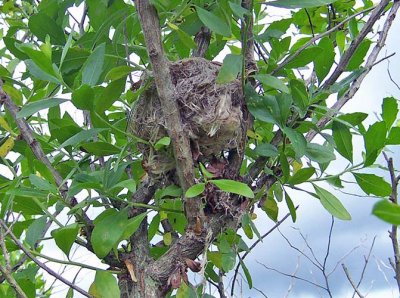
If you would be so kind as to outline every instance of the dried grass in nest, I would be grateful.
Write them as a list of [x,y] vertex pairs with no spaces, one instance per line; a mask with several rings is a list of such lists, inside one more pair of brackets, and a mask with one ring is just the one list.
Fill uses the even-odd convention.
[[[243,94],[240,81],[236,80],[230,83],[222,85],[216,84],[215,80],[221,67],[220,64],[201,58],[191,58],[172,63],[170,67],[170,71],[175,89],[175,95],[179,105],[182,122],[193,146],[200,150],[201,157],[207,159],[226,150],[237,148],[245,134],[243,122]],[[169,116],[163,114],[154,81],[143,92],[133,107],[130,118],[128,128],[133,133],[153,144],[163,137],[167,135],[164,118]],[[162,152],[156,151],[148,145],[140,144],[139,149],[143,154],[146,170],[154,174],[159,174],[171,170],[174,166],[171,149]]]

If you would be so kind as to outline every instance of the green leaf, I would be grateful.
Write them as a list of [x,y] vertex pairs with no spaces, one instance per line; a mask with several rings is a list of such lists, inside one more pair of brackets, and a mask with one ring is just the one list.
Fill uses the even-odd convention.
[[354,53],[351,57],[351,58],[347,66],[346,71],[352,71],[358,69],[361,64],[362,64],[372,42],[368,39],[364,39],[366,40],[363,40]]
[[396,204],[392,203],[387,200],[381,200],[375,204],[373,208],[372,213],[379,218],[393,225],[400,225],[400,206]]
[[156,192],[155,197],[158,201],[159,200],[165,197],[180,197],[182,194],[182,189],[176,185],[170,185],[162,189],[158,189]]
[[319,55],[323,53],[323,49],[317,46],[313,46],[308,48],[304,50],[284,67],[287,68],[298,68],[303,67],[315,60]]
[[47,99],[34,102],[26,104],[22,108],[17,114],[17,119],[30,116],[41,110],[46,109],[60,105],[60,104],[69,101],[66,99],[57,98],[53,98],[51,99]]
[[80,87],[72,92],[72,97],[71,95],[72,102],[75,106],[77,108],[83,110],[90,110],[93,108],[95,95],[94,90],[88,85],[85,84]]
[[52,191],[50,192],[57,193],[58,191],[57,186],[53,185],[46,180],[36,175],[32,174],[30,174],[29,177],[29,179],[32,185],[41,190]]
[[[271,75],[265,74],[260,74],[253,76],[264,85],[262,86],[267,86],[268,86],[281,91],[285,93],[290,93],[289,88],[279,79],[278,78]],[[266,88],[264,87],[264,89],[265,90]]]
[[398,103],[396,99],[392,97],[387,97],[383,99],[382,108],[382,117],[386,124],[388,128],[392,126],[397,117],[398,111],[399,111],[398,107]]
[[30,60],[25,60],[26,67],[29,71],[30,74],[40,80],[51,82],[57,84],[61,84],[60,80],[53,74],[49,74],[38,66],[34,61],[29,59]]
[[311,159],[311,160],[321,164],[322,163],[327,163],[331,161],[336,159],[335,155],[332,149],[326,146],[325,146],[318,144],[312,143],[308,143],[307,145],[306,152],[306,156]]
[[107,215],[96,223],[91,236],[91,242],[95,253],[99,258],[103,258],[111,251],[113,247],[117,245],[124,233],[128,223],[127,215],[127,211],[121,211],[119,212],[113,209],[112,208],[113,212],[109,211]]
[[358,184],[364,192],[368,194],[368,195],[372,194],[377,196],[384,197],[388,196],[392,193],[391,185],[382,178],[373,174],[353,173],[354,176]]
[[105,56],[105,43],[103,43],[98,46],[95,49],[89,57],[85,63],[82,68],[82,84],[86,84],[90,86],[95,86],[98,82],[103,69],[104,60]]
[[242,67],[242,57],[237,55],[229,54],[223,59],[223,64],[220,70],[216,79],[216,83],[219,84],[225,84],[235,80],[240,72]]
[[108,110],[119,97],[124,90],[126,81],[124,78],[112,81],[104,88],[99,86],[95,88],[95,95],[96,93],[94,104],[96,113],[100,114]]
[[390,130],[389,135],[387,139],[386,144],[387,145],[400,145],[400,127],[394,127]]
[[196,5],[196,10],[199,18],[203,24],[216,33],[222,35],[226,37],[230,37],[232,35],[230,27],[226,21],[220,18],[214,14],[197,6]]
[[[54,70],[52,62],[50,58],[41,51],[36,51],[38,50],[33,49],[32,45],[28,44],[19,44],[21,45],[16,44],[17,47],[22,51],[28,55],[30,59],[34,62],[34,64],[48,75],[54,77],[56,77],[56,73]],[[30,68],[28,70],[31,72]]]
[[142,213],[134,217],[129,219],[127,223],[123,234],[120,240],[129,239],[136,231],[139,227],[142,222],[146,217],[148,213],[146,212],[144,213]]
[[38,240],[44,236],[43,234],[44,228],[45,230],[47,216],[46,215],[38,218],[33,221],[33,222],[28,228],[26,232],[26,236],[25,241],[33,248],[37,240]]
[[127,75],[136,70],[138,70],[138,68],[137,67],[133,67],[126,65],[121,65],[123,66],[118,66],[113,68],[106,74],[105,79],[106,80],[110,80],[112,81],[117,80],[121,78],[125,78]]
[[248,269],[245,264],[241,258],[239,258],[239,261],[246,278],[249,288],[250,289],[252,289],[253,285],[253,283],[251,275]]
[[205,188],[205,183],[200,183],[192,186],[186,191],[185,196],[187,198],[192,198],[196,197],[202,193],[204,192]]
[[319,47],[323,49],[323,55],[320,55],[315,58],[314,62],[315,70],[319,82],[320,84],[323,80],[328,74],[334,62],[335,56],[334,46],[333,43],[329,37],[323,37],[318,44]]
[[196,293],[193,288],[189,285],[188,285],[183,281],[178,289],[176,293],[176,298],[192,298],[198,297]]
[[41,41],[45,42],[46,35],[50,35],[51,43],[54,45],[64,45],[66,41],[63,29],[51,18],[45,13],[40,12],[36,14],[29,17],[28,27],[34,35],[38,37]]
[[288,127],[284,127],[283,130],[284,134],[288,137],[295,152],[297,158],[301,158],[306,152],[307,144],[307,142],[304,136],[299,132],[293,129]]
[[169,146],[171,142],[171,139],[168,137],[166,136],[164,137],[159,140],[154,144],[154,148],[157,150],[160,150],[161,148]]
[[324,6],[335,2],[338,0],[278,0],[274,1],[270,1],[265,4],[277,7],[292,9],[297,8],[309,8],[313,7]]
[[244,8],[239,4],[229,1],[229,5],[233,13],[233,14],[242,19],[247,15],[251,14],[250,13],[247,9]]
[[365,166],[369,166],[373,164],[377,158],[381,151],[385,145],[386,141],[386,136],[387,132],[386,123],[383,121],[377,122],[370,126],[364,137],[366,152]]
[[258,145],[257,146],[254,151],[255,151],[255,153],[261,156],[268,157],[275,157],[279,155],[277,148],[271,144],[267,143],[262,143]]
[[210,180],[209,182],[213,183],[214,184],[223,191],[233,193],[244,196],[250,198],[254,198],[254,194],[250,187],[246,184],[237,181],[225,179],[221,179],[219,180]]
[[303,82],[298,80],[291,80],[289,84],[291,90],[292,98],[294,103],[302,112],[302,116],[304,116],[307,111],[308,106],[309,104],[309,100],[308,93],[305,86]]
[[333,136],[336,146],[336,150],[344,157],[351,162],[353,161],[353,154],[352,135],[348,127],[345,125],[337,121],[334,121],[332,125],[332,130]]
[[351,220],[351,216],[339,200],[331,193],[324,189],[319,187],[316,185],[314,185],[314,190],[315,188],[316,193],[319,198],[322,205],[330,214],[339,219],[346,220]]
[[65,254],[68,257],[72,246],[78,234],[79,228],[78,223],[74,223],[69,225],[52,231],[51,234],[53,237],[57,245]]
[[294,175],[290,177],[287,183],[291,185],[295,185],[303,183],[309,180],[315,173],[315,168],[311,167],[309,168],[303,168],[297,171]]
[[114,276],[110,273],[106,271],[101,270],[97,270],[96,273],[94,282],[91,285],[89,289],[89,294],[93,295],[96,298],[112,298],[119,297],[120,295],[120,289],[119,289],[117,281]]
[[287,192],[285,192],[285,201],[288,207],[293,223],[297,222],[296,221],[297,215],[296,208],[292,200]]
[[268,197],[265,201],[262,207],[262,208],[270,219],[276,222],[278,218],[279,210],[277,203],[273,197]]
[[98,135],[101,131],[104,131],[104,129],[98,128],[92,128],[94,129],[85,130],[81,131],[68,139],[62,143],[59,147],[59,149],[63,148],[67,146],[73,146],[78,144],[84,141],[87,141]]
[[222,270],[223,268],[224,272],[228,272],[232,270],[235,266],[236,260],[236,256],[235,252],[231,251],[228,253],[222,253],[221,256]]
[[136,183],[134,179],[129,179],[122,181],[118,183],[111,187],[111,189],[124,188],[133,193],[136,192]]
[[109,143],[103,142],[92,142],[88,143],[82,144],[83,149],[89,153],[93,155],[100,156],[107,156],[116,154],[120,153],[121,150],[113,145]]

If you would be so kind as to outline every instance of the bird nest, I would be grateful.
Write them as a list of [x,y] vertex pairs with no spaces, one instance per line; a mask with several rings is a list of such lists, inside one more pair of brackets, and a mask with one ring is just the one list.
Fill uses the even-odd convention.
[[[199,157],[203,160],[209,160],[213,157],[220,156],[222,152],[238,147],[245,136],[243,114],[244,99],[241,83],[238,79],[226,84],[217,84],[216,79],[222,65],[202,58],[191,58],[175,62],[170,64],[170,72],[175,89],[175,97],[179,106],[182,125],[190,140],[194,159]],[[143,79],[142,86],[146,86],[133,107],[128,124],[128,128],[130,132],[148,141],[151,145],[139,144],[138,148],[143,155],[143,164],[147,172],[154,174],[164,173],[175,167],[172,151],[171,147],[164,147],[160,150],[156,150],[153,145],[163,137],[168,136],[165,126],[165,118],[169,115],[164,115],[154,82],[148,82],[152,78]]]

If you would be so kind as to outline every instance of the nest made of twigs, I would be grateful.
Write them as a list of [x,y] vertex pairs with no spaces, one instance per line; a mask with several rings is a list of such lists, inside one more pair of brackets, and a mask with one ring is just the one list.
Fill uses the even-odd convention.
[[[191,140],[192,151],[203,158],[207,159],[224,151],[237,148],[245,134],[244,128],[243,111],[244,101],[241,83],[238,79],[223,85],[215,83],[221,66],[219,63],[209,61],[202,58],[191,58],[178,61],[170,64],[170,72],[175,89],[175,97],[179,106],[181,119],[185,131]],[[165,120],[156,88],[155,83],[151,82],[141,94],[132,109],[128,124],[129,131],[152,144],[168,135],[165,126]],[[159,174],[175,168],[171,149],[157,151],[149,145],[140,144],[139,149],[143,155],[146,170],[154,174]],[[143,80],[142,86],[146,85],[148,78]]]

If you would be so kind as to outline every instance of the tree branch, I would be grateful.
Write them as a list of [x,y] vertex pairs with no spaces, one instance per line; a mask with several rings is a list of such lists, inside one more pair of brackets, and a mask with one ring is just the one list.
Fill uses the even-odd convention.
[[[336,68],[332,74],[325,82],[322,87],[322,89],[327,89],[338,80],[339,76],[344,72],[350,60],[354,54],[358,47],[372,29],[378,19],[382,16],[384,11],[390,0],[383,0],[375,7],[370,16],[368,20],[361,30],[357,36],[351,43],[349,47],[346,51],[341,58],[339,63]],[[388,18],[390,18],[390,14]],[[395,4],[392,5],[395,6]]]
[[82,289],[61,276],[54,271],[36,258],[29,250],[25,248],[25,247],[7,226],[3,221],[4,220],[0,219],[0,225],[6,232],[11,238],[14,242],[22,251],[27,256],[41,268],[51,275],[70,287],[72,288],[86,297],[92,297],[91,295]]
[[344,263],[342,263],[342,267],[344,271],[347,278],[354,290],[360,298],[364,298],[365,296],[360,293],[359,290],[352,279],[350,274],[347,268]]
[[[147,51],[151,62],[154,77],[160,102],[165,117],[165,125],[172,142],[176,165],[176,170],[179,177],[180,185],[185,193],[186,191],[195,181],[193,160],[188,136],[183,127],[181,119],[179,106],[175,98],[175,88],[173,84],[169,68],[170,64],[165,56],[162,45],[161,36],[161,31],[158,16],[155,8],[150,4],[148,0],[137,0],[135,2],[139,18],[145,39]],[[190,228],[194,226],[198,216],[203,218],[203,212],[201,206],[201,201],[196,199],[190,199],[185,201],[185,209]]]
[[339,29],[345,24],[354,18],[362,14],[366,13],[370,11],[375,8],[368,8],[352,15],[346,18],[341,22],[336,25],[327,31],[316,36],[311,39],[306,43],[298,49],[298,50],[288,57],[271,72],[272,76],[278,72],[283,68],[290,62],[306,49],[312,45],[317,41],[322,38],[334,32]]
[[[364,79],[367,75],[376,61],[381,50],[384,46],[390,28],[396,16],[396,12],[397,12],[400,6],[400,1],[394,2],[392,7],[380,33],[378,40],[370,55],[369,55],[364,67],[365,69],[363,73],[355,80],[349,89],[329,110],[317,123],[316,126],[321,130],[331,120],[350,99],[354,97]],[[311,141],[318,133],[313,130],[306,134],[306,141]],[[365,25],[363,29],[367,26]]]

